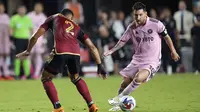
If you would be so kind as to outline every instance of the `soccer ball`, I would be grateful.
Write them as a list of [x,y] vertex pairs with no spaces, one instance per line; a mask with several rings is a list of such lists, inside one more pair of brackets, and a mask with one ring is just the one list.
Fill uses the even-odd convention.
[[131,96],[122,96],[124,97],[120,98],[120,102],[119,105],[122,111],[125,112],[130,112],[135,108],[136,104],[136,100]]

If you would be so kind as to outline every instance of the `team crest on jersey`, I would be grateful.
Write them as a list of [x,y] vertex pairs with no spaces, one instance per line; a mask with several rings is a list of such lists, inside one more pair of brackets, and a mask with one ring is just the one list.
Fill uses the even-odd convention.
[[136,37],[136,41],[139,43],[141,40],[141,38],[140,37]]
[[153,30],[152,29],[148,29],[148,34],[152,34]]

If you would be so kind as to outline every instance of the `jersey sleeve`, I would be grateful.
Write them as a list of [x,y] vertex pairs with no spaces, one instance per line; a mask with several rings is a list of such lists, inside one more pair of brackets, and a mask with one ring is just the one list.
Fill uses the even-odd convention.
[[55,16],[51,16],[49,17],[45,20],[45,21],[40,27],[40,28],[44,28],[46,31],[50,28],[52,28],[54,17]]
[[158,24],[158,34],[162,36],[163,37],[164,37],[168,34],[166,29],[163,23],[159,21]]
[[126,43],[131,37],[131,29],[133,26],[134,25],[129,25],[126,30],[123,34],[119,41],[124,42],[122,43]]
[[89,36],[83,32],[84,31],[80,29],[80,30],[77,37],[78,40],[83,43],[88,37],[89,39]]

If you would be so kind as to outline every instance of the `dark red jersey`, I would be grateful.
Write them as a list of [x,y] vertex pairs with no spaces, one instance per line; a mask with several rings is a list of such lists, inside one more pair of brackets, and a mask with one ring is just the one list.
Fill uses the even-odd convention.
[[40,27],[45,29],[46,30],[50,29],[52,32],[54,36],[54,45],[55,53],[58,54],[65,54],[80,55],[80,50],[79,41],[82,42],[89,37],[85,34],[84,33],[78,25],[61,14],[55,14],[57,15],[50,16]]

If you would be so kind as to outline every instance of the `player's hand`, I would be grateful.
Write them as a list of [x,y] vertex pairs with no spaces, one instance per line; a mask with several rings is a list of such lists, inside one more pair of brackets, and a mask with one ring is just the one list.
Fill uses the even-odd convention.
[[104,79],[108,78],[107,77],[107,73],[103,65],[104,64],[99,64],[97,65],[98,67],[97,72],[99,76],[103,78]]
[[30,54],[30,52],[29,52],[25,50],[25,51],[22,52],[16,55],[16,58],[20,58],[23,57],[31,55]]
[[172,51],[171,56],[174,61],[178,61],[180,58],[180,57],[177,52],[173,52]]
[[103,57],[104,58],[107,56],[111,55],[113,52],[111,50],[107,50],[109,51],[104,52]]

